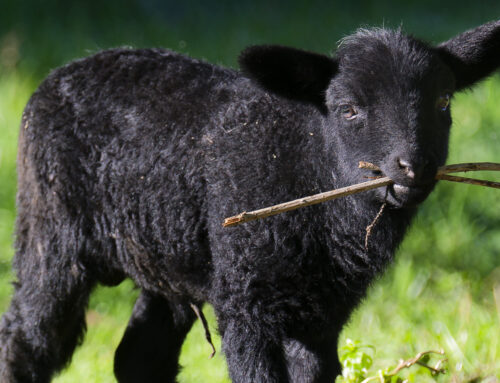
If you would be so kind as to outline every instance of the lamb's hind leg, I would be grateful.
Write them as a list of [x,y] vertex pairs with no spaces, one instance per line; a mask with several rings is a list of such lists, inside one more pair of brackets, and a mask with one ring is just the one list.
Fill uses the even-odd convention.
[[56,249],[57,241],[40,240],[36,245],[25,249],[25,253],[16,255],[18,278],[9,310],[3,315],[0,325],[0,382],[5,383],[35,382],[40,383],[49,382],[53,374],[62,368],[71,358],[72,353],[83,336],[85,328],[85,318],[84,313],[93,283],[88,278],[83,266],[71,262],[76,258],[69,254],[62,254]]
[[165,298],[142,291],[134,307],[133,313],[123,338],[116,352],[115,359],[115,375],[120,383],[145,382],[160,382],[165,383],[174,382],[179,369],[178,360],[182,344],[195,319],[195,315],[189,304],[169,302]]

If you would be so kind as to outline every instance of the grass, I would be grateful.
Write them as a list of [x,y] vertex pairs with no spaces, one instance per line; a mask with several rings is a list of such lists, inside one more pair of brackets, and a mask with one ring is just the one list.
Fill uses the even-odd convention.
[[[124,45],[170,47],[213,62],[234,66],[238,51],[250,43],[276,42],[328,53],[342,36],[361,24],[398,26],[402,21],[406,30],[431,40],[440,40],[500,14],[500,3],[491,1],[472,8],[461,7],[456,1],[443,0],[438,7],[429,0],[377,4],[367,1],[337,4],[321,2],[315,8],[293,0],[285,8],[262,1],[220,2],[216,5],[194,0],[178,3],[154,1],[147,3],[113,0],[104,3],[93,0],[63,8],[60,1],[50,0],[42,2],[33,1],[6,3],[0,16],[0,313],[6,309],[12,292],[11,281],[12,236],[15,214],[15,166],[17,130],[23,107],[37,85],[50,69],[104,47]],[[419,351],[444,348],[449,359],[449,374],[442,381],[468,382],[477,377],[500,376],[500,213],[498,209],[499,196],[496,190],[441,182],[421,210],[412,229],[398,252],[395,264],[373,287],[342,333],[341,344],[348,337],[376,347],[374,370],[396,364],[398,359],[411,357]],[[77,351],[69,368],[56,378],[57,383],[80,381],[113,382],[112,368],[113,354],[125,327],[137,293],[129,280],[116,288],[97,288],[91,299],[87,316],[88,330],[84,343]],[[452,109],[454,122],[450,147],[449,163],[476,161],[500,161],[498,150],[500,142],[500,76],[496,75],[474,90],[454,97]],[[213,360],[207,360],[211,350],[205,341],[200,323],[196,323],[183,347],[180,363],[185,366],[180,376],[180,382],[229,382],[218,338],[214,341],[219,352]],[[433,381],[427,371],[416,368],[409,371],[409,378],[419,382]],[[212,310],[209,306],[204,308],[213,331],[216,327]],[[489,174],[483,174],[490,179],[496,178]]]

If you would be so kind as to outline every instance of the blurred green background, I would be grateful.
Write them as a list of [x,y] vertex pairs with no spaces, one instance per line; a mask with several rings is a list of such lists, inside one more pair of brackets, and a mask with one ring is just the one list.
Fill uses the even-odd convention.
[[[47,0],[2,0],[0,10],[0,313],[7,309],[14,277],[10,270],[15,209],[16,172],[15,167],[17,132],[23,106],[39,83],[51,70],[72,60],[109,47],[166,47],[218,64],[235,67],[238,53],[248,44],[279,43],[326,53],[333,52],[339,39],[361,26],[402,27],[408,32],[432,42],[442,41],[463,30],[500,17],[499,0],[475,2],[416,0],[393,2],[357,1],[228,1],[90,0],[79,2]],[[376,347],[374,372],[425,349],[445,349],[449,361],[449,372],[441,381],[466,382],[499,382],[500,370],[500,194],[496,190],[442,182],[422,208],[412,229],[398,253],[395,265],[376,283],[343,332],[341,343],[348,337]],[[98,288],[92,297],[87,317],[88,331],[84,344],[78,349],[69,368],[57,377],[56,382],[113,382],[112,367],[113,353],[121,337],[137,293],[130,281],[117,288]],[[449,162],[492,161],[500,162],[500,75],[497,74],[471,91],[455,96],[452,108],[454,121]],[[221,352],[212,360],[208,360],[210,349],[197,322],[183,348],[181,382],[229,382]],[[415,369],[407,377],[413,381],[424,382],[431,380],[428,371]],[[205,307],[212,330],[216,327],[210,307]],[[499,179],[492,174],[482,174],[489,179]]]

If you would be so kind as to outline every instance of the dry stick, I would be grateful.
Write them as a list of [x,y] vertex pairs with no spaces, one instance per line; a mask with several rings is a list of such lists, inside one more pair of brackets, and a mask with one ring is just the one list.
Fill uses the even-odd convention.
[[[446,180],[448,181],[466,183],[481,186],[496,188],[500,188],[500,183],[491,181],[482,180],[463,177],[446,175],[447,173],[476,171],[491,171],[500,170],[500,164],[492,163],[466,163],[462,164],[457,164],[444,166],[438,169],[438,171],[435,177],[436,180]],[[364,161],[360,161],[357,167],[375,171],[382,171],[379,167],[371,163]]]
[[380,210],[379,211],[374,219],[371,224],[366,227],[365,244],[365,251],[368,251],[369,238],[370,238],[373,229],[378,222],[384,211],[387,205],[387,202],[384,202],[381,206]]
[[[223,224],[224,227],[231,227],[246,222],[275,215],[284,212],[289,211],[346,196],[368,190],[384,186],[390,185],[394,183],[389,177],[381,177],[374,180],[369,181],[330,191],[310,196],[249,212],[244,212],[232,217],[226,218]],[[485,170],[486,171],[500,171],[500,164],[496,163],[465,163],[444,166],[438,169],[436,179],[446,180],[450,181],[472,183],[484,186],[498,188],[500,184],[496,182],[468,179],[470,178],[448,176],[447,173]],[[360,161],[359,167],[377,171],[381,171],[379,167],[367,162]]]
[[361,383],[367,383],[373,381],[380,380],[385,383],[385,378],[393,377],[397,375],[402,369],[408,368],[416,364],[417,364],[430,370],[433,375],[441,374],[446,373],[444,369],[440,368],[440,366],[446,359],[441,359],[435,367],[430,366],[420,361],[424,356],[430,354],[435,354],[444,355],[444,351],[426,351],[418,353],[414,358],[409,359],[405,361],[404,360],[400,361],[397,367],[392,371],[388,373],[381,376],[375,376],[364,379]]
[[294,210],[298,208],[308,206],[322,202],[372,189],[392,184],[394,182],[388,177],[381,177],[381,178],[342,188],[306,197],[265,208],[249,212],[244,212],[232,217],[226,218],[223,224],[224,227],[228,227],[237,225],[241,223],[271,216],[284,212]]
[[469,178],[456,176],[453,176],[445,174],[438,174],[435,179],[442,180],[464,183],[481,186],[483,186],[500,189],[500,183],[498,182],[489,181]]
[[443,174],[460,172],[477,171],[500,171],[500,163],[482,162],[477,163],[463,163],[448,165],[443,166],[439,168],[437,174]]
[[209,359],[211,359],[215,356],[216,352],[216,350],[211,338],[211,336],[207,321],[205,317],[201,308],[197,305],[193,303],[189,303],[192,309],[201,323],[203,327],[204,328],[206,341],[208,342],[212,349],[212,353],[210,354]]

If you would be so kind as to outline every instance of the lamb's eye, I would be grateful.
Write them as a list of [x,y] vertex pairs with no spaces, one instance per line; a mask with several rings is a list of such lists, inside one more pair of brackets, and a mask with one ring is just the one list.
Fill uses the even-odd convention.
[[339,106],[339,109],[341,116],[347,120],[352,120],[356,118],[357,116],[357,112],[353,106],[348,104],[343,104]]
[[437,107],[439,110],[444,112],[445,111],[448,109],[450,102],[451,95],[449,93],[445,93],[445,94],[439,97],[437,101]]

